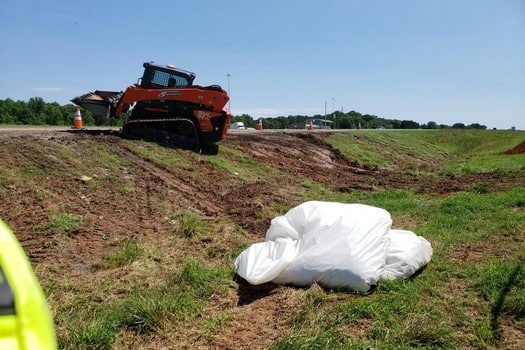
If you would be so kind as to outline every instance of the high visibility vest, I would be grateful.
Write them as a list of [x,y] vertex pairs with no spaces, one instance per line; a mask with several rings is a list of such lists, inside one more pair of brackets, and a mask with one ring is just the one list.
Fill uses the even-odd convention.
[[33,271],[27,257],[15,236],[2,220],[0,220],[0,350],[10,350],[57,349],[57,346],[52,317],[43,292]]

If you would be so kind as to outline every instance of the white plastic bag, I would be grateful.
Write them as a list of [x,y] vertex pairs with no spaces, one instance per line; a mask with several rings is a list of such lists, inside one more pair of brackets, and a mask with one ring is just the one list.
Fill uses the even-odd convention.
[[381,279],[382,280],[405,278],[410,276],[430,261],[432,254],[431,244],[423,237],[415,235],[412,231],[398,230],[391,229],[388,234],[388,239],[385,266]]
[[[364,293],[381,280],[402,277],[407,277],[429,261],[432,254],[430,244],[426,245],[416,235],[409,231],[391,230],[392,221],[389,213],[385,209],[359,204],[349,204],[330,202],[310,201],[293,208],[284,215],[274,218],[266,234],[266,241],[254,244],[242,252],[235,260],[235,272],[251,284],[260,284],[268,282],[306,286],[317,283],[326,287],[350,289]],[[406,242],[411,242],[410,250],[416,245],[416,251],[404,251]]]

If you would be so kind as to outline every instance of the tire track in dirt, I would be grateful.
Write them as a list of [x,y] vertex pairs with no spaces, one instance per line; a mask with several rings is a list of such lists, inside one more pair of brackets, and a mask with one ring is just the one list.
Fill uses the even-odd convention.
[[231,309],[232,319],[222,334],[216,338],[214,349],[223,349],[227,350],[244,349],[257,349],[264,348],[266,344],[270,343],[282,335],[282,330],[285,326],[294,310],[296,305],[290,305],[291,300],[281,293],[277,292],[268,295],[261,299],[256,300],[248,304],[237,306]]
[[197,207],[208,215],[220,215],[225,213],[225,210],[217,202],[213,201],[204,193],[198,188],[185,182],[181,179],[160,166],[138,155],[124,146],[120,145],[113,145],[113,150],[118,154],[126,159],[131,161],[150,174],[157,178],[170,187],[186,195],[191,198],[194,198],[193,202]]

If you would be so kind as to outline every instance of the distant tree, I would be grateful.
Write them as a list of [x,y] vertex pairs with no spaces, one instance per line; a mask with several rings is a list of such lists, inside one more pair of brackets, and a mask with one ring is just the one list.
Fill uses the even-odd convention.
[[424,127],[426,129],[438,129],[438,127],[437,123],[433,121],[429,121]]
[[[59,125],[72,125],[77,106],[70,104],[62,106],[55,102],[47,104],[41,97],[33,97],[26,101],[15,101],[9,98],[0,101],[0,124]],[[420,128],[433,129],[439,128],[445,129],[450,127],[443,124],[438,125],[433,121],[420,125],[416,121],[381,118],[375,115],[363,114],[352,110],[346,113],[338,111],[326,116],[318,114],[311,116],[302,115],[267,117],[263,119],[263,128],[268,129],[285,129],[295,123],[304,123],[311,118],[318,119],[327,119],[335,122],[338,129],[356,129],[359,125],[363,128],[375,128],[379,126],[395,129],[416,129]],[[127,120],[131,112],[126,112],[120,119],[110,118],[96,118],[87,110],[81,109],[84,125],[97,125],[122,126]],[[239,116],[232,116],[231,122],[243,122],[246,127],[256,128],[258,120],[247,114],[243,114]],[[461,123],[456,123],[452,127],[460,129],[486,129],[486,126],[476,123],[466,126]]]
[[468,129],[474,129],[485,130],[487,127],[485,125],[481,125],[477,123],[472,123],[474,124],[471,124],[465,127]]
[[457,129],[465,129],[465,125],[462,123],[456,123],[452,125],[452,128]]
[[346,115],[337,119],[337,127],[341,129],[354,129],[357,127],[354,121],[354,119]]
[[285,129],[287,128],[289,124],[289,120],[288,118],[283,116],[278,116],[280,117],[275,118],[275,123],[274,125],[276,129]]
[[51,103],[53,104],[48,104],[44,106],[44,108],[42,112],[44,116],[44,123],[48,125],[64,125],[63,115],[60,106],[56,103]]
[[416,121],[407,120],[403,120],[400,125],[402,129],[419,129],[420,127],[419,123],[415,122]]
[[246,114],[243,114],[239,116],[232,116],[231,120],[232,124],[234,122],[243,122],[243,124],[247,127],[251,127],[255,128],[256,127],[256,123],[250,115]]
[[43,99],[39,97],[31,97],[27,103],[27,107],[30,112],[30,117],[28,121],[28,124],[40,125],[45,124],[45,116],[43,112],[44,112],[45,105],[46,105]]
[[275,118],[263,118],[263,128],[266,129],[281,129],[282,127],[281,121],[283,117],[279,117]]
[[402,127],[402,121],[400,120],[395,119],[391,121],[392,127],[394,129],[401,129]]
[[[67,104],[67,105],[61,107],[62,118],[62,122],[61,125],[72,125],[74,120],[74,115],[76,111],[76,106],[75,106],[71,104]],[[86,121],[88,120],[84,121],[87,117],[87,113],[83,113],[82,115],[83,123],[87,125],[91,125]]]
[[3,124],[15,124],[16,122],[16,114],[14,110],[15,105],[14,101],[8,98],[4,101],[5,100],[0,100],[0,123]]
[[378,116],[366,114],[362,116],[362,119],[361,124],[362,128],[368,128],[366,129],[373,128],[374,128],[378,126],[378,121],[377,123]]

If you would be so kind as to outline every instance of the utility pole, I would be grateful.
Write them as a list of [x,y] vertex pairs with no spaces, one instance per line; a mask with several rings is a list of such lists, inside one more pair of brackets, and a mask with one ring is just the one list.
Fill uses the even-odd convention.
[[334,130],[335,128],[335,100],[333,96],[332,99],[332,115],[334,122]]
[[321,125],[325,125],[326,124],[325,119],[326,121],[327,107],[327,94],[325,90],[325,98],[324,113],[324,117],[323,121]]
[[341,109],[342,115],[344,118],[344,107],[342,105]]
[[227,76],[228,94],[229,98],[228,103],[228,108],[230,111],[231,114],[231,103],[230,86],[230,75],[229,73],[225,76]]

